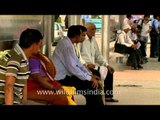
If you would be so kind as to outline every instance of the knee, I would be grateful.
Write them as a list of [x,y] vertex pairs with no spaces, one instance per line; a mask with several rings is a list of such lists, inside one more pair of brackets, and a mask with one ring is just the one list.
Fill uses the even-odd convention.
[[63,95],[59,97],[59,104],[62,105],[68,105],[68,100],[66,95]]

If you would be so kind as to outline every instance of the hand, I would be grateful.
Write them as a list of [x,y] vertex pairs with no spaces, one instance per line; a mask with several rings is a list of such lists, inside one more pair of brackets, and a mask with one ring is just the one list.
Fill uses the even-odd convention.
[[61,89],[62,85],[57,81],[55,79],[53,85],[52,83],[53,89],[57,90]]
[[131,44],[133,45],[130,47],[135,48],[138,46],[136,44]]
[[114,71],[114,68],[113,68],[108,65],[108,67],[107,65],[108,70],[111,74],[114,73],[115,69]]
[[98,81],[98,89],[103,90],[103,86],[104,88],[103,83],[105,81],[100,80],[102,81]]
[[87,67],[90,69],[94,69],[95,67],[95,65],[93,64],[87,64]]
[[89,72],[90,73],[92,74],[92,71],[88,68],[86,64],[84,64],[85,67]]
[[90,80],[94,83],[92,83],[92,87],[97,89],[98,87],[98,80],[94,77],[92,75],[92,80]]
[[99,81],[100,79],[101,81],[101,78],[95,75],[93,75],[94,78]]

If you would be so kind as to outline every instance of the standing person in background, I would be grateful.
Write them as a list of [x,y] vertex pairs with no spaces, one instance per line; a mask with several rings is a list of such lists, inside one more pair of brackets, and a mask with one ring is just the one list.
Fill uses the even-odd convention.
[[64,21],[65,23],[65,29],[68,29],[68,16],[67,14]]
[[[132,28],[133,26],[134,28],[133,24],[134,25],[132,21],[132,15],[131,14],[127,14],[126,17],[123,22],[123,26],[128,25]],[[129,37],[131,35],[131,31],[128,31],[127,34]]]
[[19,44],[16,44],[14,48],[8,51],[8,53],[1,58],[0,59],[0,97],[0,104],[12,105],[15,104],[22,104],[22,102],[27,100],[27,90],[25,85],[30,73],[29,68],[28,58],[34,54],[36,54],[39,50],[42,44],[42,41],[43,37],[39,30],[33,29],[27,29],[23,31],[20,36]]
[[147,62],[147,57],[146,59],[147,54],[146,53],[148,41],[151,29],[149,22],[149,15],[144,15],[144,19],[142,20],[141,27],[142,25],[141,34],[141,45],[142,43],[141,51],[145,51],[141,53],[143,54],[142,55],[145,61],[146,60]]
[[151,26],[150,37],[151,43],[150,52],[150,56],[151,58],[155,58],[158,57],[158,49],[157,51],[158,45],[158,38],[157,40],[159,32],[158,28],[160,17],[159,15],[154,15],[154,19],[151,21],[151,25],[149,26]]
[[124,25],[128,24],[131,28],[133,26],[133,22],[131,21],[132,17],[132,15],[131,14],[127,14],[126,17],[123,22],[123,26]]
[[158,37],[158,44],[159,42],[158,47],[158,62],[160,62],[160,23],[158,27],[159,32]]

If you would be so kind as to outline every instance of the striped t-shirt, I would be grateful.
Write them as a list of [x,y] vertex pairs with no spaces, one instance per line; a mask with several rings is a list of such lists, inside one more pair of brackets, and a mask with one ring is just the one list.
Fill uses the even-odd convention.
[[8,51],[6,55],[1,56],[0,61],[0,104],[4,104],[4,89],[6,76],[14,76],[16,79],[14,85],[14,104],[20,104],[23,96],[22,93],[22,91],[27,79],[28,79],[29,75],[30,74],[28,61],[23,51],[17,43],[14,48]]

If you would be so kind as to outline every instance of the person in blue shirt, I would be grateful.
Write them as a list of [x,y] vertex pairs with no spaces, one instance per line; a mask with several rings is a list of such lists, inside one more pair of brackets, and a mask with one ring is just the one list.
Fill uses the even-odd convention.
[[71,25],[68,30],[67,37],[59,41],[54,51],[52,56],[52,60],[54,64],[57,71],[57,73],[55,77],[55,80],[58,80],[62,85],[69,86],[73,86],[76,88],[77,92],[77,94],[81,94],[85,96],[86,100],[86,105],[90,105],[94,106],[99,105],[104,105],[102,99],[101,90],[100,92],[98,88],[99,86],[98,81],[96,76],[92,75],[80,62],[74,50],[73,44],[79,42],[81,33],[81,32],[80,28],[75,25]]

